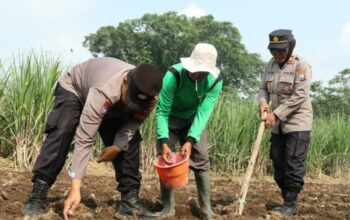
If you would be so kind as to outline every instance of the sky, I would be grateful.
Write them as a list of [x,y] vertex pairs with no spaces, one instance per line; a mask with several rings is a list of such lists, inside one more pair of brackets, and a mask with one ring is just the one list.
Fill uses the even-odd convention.
[[12,57],[30,50],[47,52],[61,59],[68,65],[76,64],[91,57],[90,52],[81,45],[86,36],[97,31],[100,27],[110,25],[117,26],[119,22],[129,19],[141,18],[146,13],[162,14],[166,12],[173,11],[190,16],[212,15],[218,21],[228,21],[238,28],[242,38],[242,42],[250,53],[259,53],[264,61],[268,61],[272,57],[267,49],[268,35],[272,30],[284,28],[292,30],[297,41],[295,52],[311,64],[313,72],[313,81],[318,80],[326,82],[334,77],[339,71],[350,67],[350,0],[321,1],[311,0],[278,1],[274,0],[194,0],[130,0],[126,1],[106,0],[0,0],[0,59],[5,63],[10,61]]

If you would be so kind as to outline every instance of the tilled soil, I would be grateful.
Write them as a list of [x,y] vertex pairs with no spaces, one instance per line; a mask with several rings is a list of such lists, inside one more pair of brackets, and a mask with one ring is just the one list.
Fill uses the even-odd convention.
[[[240,190],[240,179],[234,178],[211,176],[211,202],[213,210],[216,214],[215,219],[334,219],[350,219],[350,183],[343,180],[307,181],[298,201],[299,216],[286,218],[269,211],[269,207],[282,202],[278,189],[271,178],[266,178],[252,181],[249,188],[246,205],[242,216],[236,215],[237,196]],[[116,188],[113,170],[107,166],[100,167],[95,164],[89,164],[89,175],[85,178],[82,188],[82,201],[72,218],[85,220],[96,219],[119,219],[118,215],[115,215],[120,201],[120,195]],[[22,211],[27,197],[31,190],[32,185],[30,181],[32,174],[28,172],[16,172],[10,169],[4,169],[0,167],[0,219],[9,220],[23,219]],[[190,176],[189,184],[175,191],[176,209],[176,215],[162,219],[198,219],[198,214],[191,204],[195,204],[197,193],[193,176]],[[63,202],[70,185],[70,178],[63,172],[49,192],[47,213],[43,216],[30,219],[40,219],[47,220],[62,219]],[[158,177],[154,174],[143,177],[140,196],[144,204],[152,211],[159,211],[161,207]],[[139,216],[131,216],[123,219],[139,219]]]

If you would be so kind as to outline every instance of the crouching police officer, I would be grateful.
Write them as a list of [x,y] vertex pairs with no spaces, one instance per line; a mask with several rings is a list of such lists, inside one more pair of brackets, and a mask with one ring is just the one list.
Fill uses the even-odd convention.
[[119,182],[118,189],[121,193],[121,201],[118,212],[122,215],[132,214],[135,210],[139,213],[149,213],[139,202],[138,196],[141,178],[139,170],[139,150],[141,138],[138,128],[156,104],[157,97],[162,87],[163,74],[154,66],[150,64],[142,64],[136,67],[117,59],[104,57],[92,59],[73,67],[68,73],[61,76],[58,81],[55,92],[55,102],[53,108],[48,117],[45,131],[47,135],[33,169],[33,188],[25,207],[24,214],[28,216],[40,215],[45,212],[45,204],[49,188],[56,180],[57,176],[63,168],[74,135],[76,139],[71,168],[69,173],[72,179],[71,189],[64,205],[64,215],[66,219],[71,215],[80,202],[80,189],[81,181],[86,173],[87,165],[92,153],[92,144],[98,131],[106,147],[98,161],[113,161],[117,182]]
[[[268,47],[273,57],[267,64],[265,72],[263,76],[259,93],[260,104],[259,109],[261,120],[266,121],[266,127],[272,129],[270,156],[275,170],[274,178],[281,190],[281,194],[284,200],[284,204],[271,209],[287,216],[295,215],[298,213],[296,205],[298,194],[302,190],[304,183],[304,178],[306,171],[306,161],[313,115],[310,97],[309,95],[311,78],[311,67],[306,61],[293,53],[296,42],[291,30],[280,29],[270,33],[269,37],[270,41]],[[269,111],[269,103],[271,100],[272,112]],[[263,112],[269,112],[263,118]]]

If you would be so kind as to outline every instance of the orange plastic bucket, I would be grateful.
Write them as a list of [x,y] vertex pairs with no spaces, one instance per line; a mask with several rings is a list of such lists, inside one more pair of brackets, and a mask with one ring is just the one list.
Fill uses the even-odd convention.
[[160,178],[160,180],[166,187],[173,188],[178,188],[187,184],[188,183],[189,167],[189,158],[186,156],[181,155],[181,153],[177,153],[173,155],[174,161],[175,162],[170,164],[165,162],[161,155],[157,157],[153,163]]

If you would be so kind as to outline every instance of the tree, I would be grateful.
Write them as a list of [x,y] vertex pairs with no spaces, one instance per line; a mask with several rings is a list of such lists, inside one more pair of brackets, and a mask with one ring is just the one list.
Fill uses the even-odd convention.
[[152,63],[160,67],[162,71],[166,71],[168,67],[176,63],[180,62],[180,57],[185,57],[190,56],[192,50],[197,42],[204,42],[214,44],[218,51],[218,65],[222,71],[225,85],[231,85],[244,95],[255,95],[263,69],[264,63],[258,54],[252,53],[248,53],[241,41],[241,37],[239,31],[229,22],[219,22],[214,20],[213,16],[209,15],[198,18],[189,18],[183,15],[178,15],[174,12],[169,12],[162,15],[152,14],[146,14],[140,19],[127,20],[118,24],[116,27],[111,26],[101,27],[96,33],[86,36],[83,45],[89,49],[95,57],[101,54],[105,56],[109,56],[118,58],[130,63],[137,64],[145,62]]
[[348,68],[339,72],[333,79],[328,82],[328,86],[323,87],[321,82],[319,81],[314,82],[311,87],[312,92],[313,104],[313,108],[316,115],[328,115],[334,113],[338,113],[343,114],[349,116],[350,114],[350,69]]

